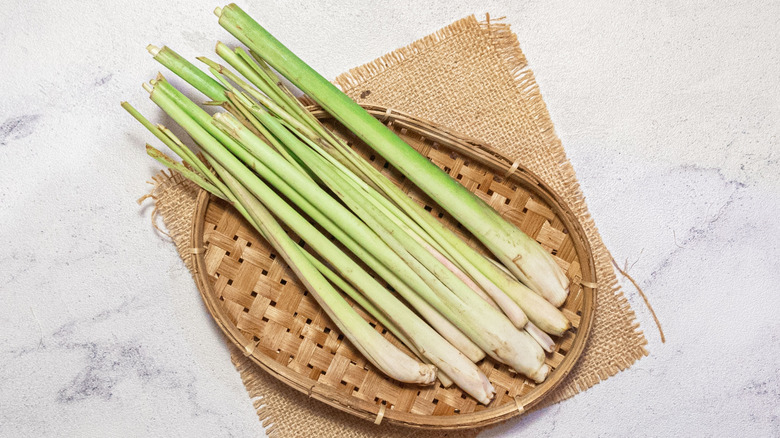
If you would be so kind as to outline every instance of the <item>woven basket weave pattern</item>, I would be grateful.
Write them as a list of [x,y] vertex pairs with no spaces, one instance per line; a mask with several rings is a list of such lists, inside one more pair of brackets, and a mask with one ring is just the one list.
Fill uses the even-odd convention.
[[[231,208],[216,199],[206,202],[202,221],[205,274],[224,317],[221,326],[234,326],[245,340],[236,340],[253,360],[266,365],[271,361],[288,370],[283,377],[299,389],[338,407],[367,418],[375,418],[378,413],[389,420],[422,427],[440,426],[457,427],[482,425],[515,415],[536,402],[567,374],[583,346],[587,332],[579,334],[581,315],[592,316],[592,299],[583,300],[590,293],[579,284],[583,276],[581,263],[592,266],[589,252],[578,254],[575,240],[559,215],[562,206],[550,205],[533,192],[536,187],[518,183],[516,164],[504,172],[496,172],[496,163],[503,159],[486,149],[480,149],[414,118],[385,111],[384,117],[402,138],[536,240],[551,253],[575,285],[562,309],[575,327],[556,340],[555,351],[547,355],[546,363],[554,369],[559,368],[577,340],[578,347],[564,370],[552,373],[545,384],[537,385],[489,358],[478,364],[497,390],[496,399],[485,408],[456,387],[406,385],[390,379],[373,368],[343,336],[272,248]],[[350,134],[342,134],[355,149],[433,215],[479,250],[485,251],[476,239],[381,158]],[[401,348],[406,348],[377,322],[358,307],[354,306],[375,329]],[[475,422],[462,414],[483,412]],[[445,422],[434,421],[433,417],[448,418]],[[383,109],[369,108],[374,113],[381,114]],[[585,274],[592,283],[592,271]],[[516,172],[514,176],[505,177],[507,172]],[[290,232],[296,242],[301,240]]]

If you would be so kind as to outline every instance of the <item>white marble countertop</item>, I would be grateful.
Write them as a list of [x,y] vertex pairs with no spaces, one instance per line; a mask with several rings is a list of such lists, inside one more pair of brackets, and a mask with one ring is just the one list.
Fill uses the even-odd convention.
[[[327,78],[406,44],[468,14],[506,15],[529,59],[558,132],[572,160],[603,238],[617,260],[626,260],[660,316],[668,339],[663,345],[645,306],[631,286],[624,289],[649,340],[650,355],[620,374],[567,401],[486,432],[483,436],[780,436],[780,268],[780,148],[780,2],[768,6],[746,0],[719,5],[658,2],[617,6],[610,2],[398,2],[375,4],[354,0],[323,5],[308,2],[246,3],[242,5]],[[118,102],[128,99],[150,115],[158,114],[139,86],[159,69],[144,50],[147,43],[168,44],[187,57],[210,52],[216,39],[233,40],[215,22],[213,2],[116,2],[112,8],[64,1],[6,2],[0,10],[0,75],[5,89],[0,104],[0,367],[0,436],[263,436],[263,431],[225,348],[173,246],[150,228],[150,205],[140,209],[134,201],[149,189],[144,182],[159,168],[141,149],[149,136],[122,111]]]

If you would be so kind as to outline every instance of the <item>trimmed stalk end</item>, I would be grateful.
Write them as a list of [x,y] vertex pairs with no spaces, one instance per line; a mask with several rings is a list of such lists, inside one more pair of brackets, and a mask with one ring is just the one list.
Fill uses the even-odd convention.
[[142,86],[149,94],[151,94],[153,90],[152,86],[148,83],[143,83]]
[[215,51],[219,56],[224,58],[223,55],[224,53],[228,52],[232,53],[232,50],[227,45],[220,41],[217,41],[215,48]]
[[495,397],[496,393],[495,389],[486,376],[482,373],[480,373],[480,377],[483,388],[485,392],[483,397],[478,401],[484,405],[488,405]]
[[544,382],[550,371],[550,367],[546,364],[543,364],[532,376],[528,376],[532,379],[537,383],[541,383]]
[[557,308],[561,308],[566,300],[568,296],[568,292],[565,288],[563,292],[557,293],[553,297],[551,293],[544,297],[552,304]]
[[160,48],[152,44],[149,44],[146,48],[149,53],[153,56],[156,57],[159,53],[161,50]]
[[221,17],[222,15],[223,8],[221,7],[216,7],[213,12],[217,17]]
[[553,352],[553,350],[555,343],[553,339],[543,331],[531,322],[529,321],[525,328],[526,332],[542,347],[542,349],[549,353]]
[[434,365],[428,364],[420,364],[420,371],[421,377],[418,384],[426,385],[430,385],[436,382],[437,376],[437,369]]

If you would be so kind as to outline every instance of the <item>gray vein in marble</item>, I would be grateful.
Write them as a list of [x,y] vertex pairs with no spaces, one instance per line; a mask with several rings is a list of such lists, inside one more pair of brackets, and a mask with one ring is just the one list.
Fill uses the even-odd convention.
[[33,133],[41,116],[40,114],[26,114],[20,116],[12,117],[5,120],[0,127],[0,145],[7,145],[10,141],[25,138]]
[[94,85],[99,86],[105,85],[107,83],[113,78],[113,74],[109,73],[97,79],[94,83]]
[[113,395],[113,388],[123,380],[128,379],[133,375],[146,382],[158,377],[162,377],[161,382],[169,382],[174,375],[158,365],[144,350],[142,346],[134,343],[109,343],[88,342],[84,343],[64,343],[64,348],[71,350],[79,350],[87,356],[87,366],[75,376],[71,382],[58,391],[57,401],[61,403],[71,403],[94,397],[110,400]]
[[33,345],[28,345],[13,351],[7,351],[17,357],[33,354],[42,350],[76,352],[84,358],[85,365],[56,391],[55,402],[68,405],[96,399],[107,402],[112,400],[115,388],[119,385],[136,380],[144,385],[151,384],[158,388],[179,389],[183,391],[194,416],[219,413],[200,402],[197,383],[194,376],[184,375],[169,363],[163,364],[147,348],[144,341],[135,337],[127,339],[93,339],[86,335],[91,327],[104,322],[116,321],[118,316],[130,317],[148,307],[146,302],[140,300],[136,295],[125,300],[118,306],[101,311],[89,317],[72,320],[58,327],[48,336],[43,336]]
[[685,233],[679,241],[675,236],[676,248],[658,263],[657,267],[651,271],[647,279],[643,281],[641,286],[644,288],[649,288],[681,252],[687,250],[693,244],[712,235],[713,232],[726,211],[737,199],[742,190],[749,186],[745,183],[731,179],[727,179],[723,174],[721,170],[716,168],[704,168],[694,165],[683,165],[675,168],[672,171],[713,175],[717,181],[721,182],[725,187],[730,188],[731,191],[726,201],[721,204],[714,215],[710,215],[708,208],[707,216],[702,224],[690,227]]

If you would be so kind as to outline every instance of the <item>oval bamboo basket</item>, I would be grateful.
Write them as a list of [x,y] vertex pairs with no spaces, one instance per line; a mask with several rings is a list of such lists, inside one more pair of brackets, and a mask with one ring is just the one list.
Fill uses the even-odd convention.
[[[573,285],[562,310],[573,323],[573,328],[556,340],[554,352],[547,354],[546,361],[553,369],[545,382],[536,384],[487,357],[478,364],[497,390],[496,398],[487,406],[480,405],[457,387],[444,388],[438,383],[427,387],[400,383],[381,374],[352,347],[273,250],[236,211],[203,190],[198,198],[192,241],[198,287],[209,311],[228,338],[258,365],[276,378],[317,400],[377,424],[382,421],[419,428],[459,429],[491,425],[521,414],[537,403],[568,375],[584,348],[594,315],[595,273],[593,257],[582,228],[575,216],[549,187],[527,170],[486,146],[405,114],[380,107],[365,106],[370,113],[385,123],[411,145],[547,248],[566,272]],[[363,143],[321,110],[314,110],[317,117],[341,134],[360,153],[428,210],[474,246],[483,251],[481,244],[446,213]],[[400,348],[409,351],[371,317],[355,306],[372,325]]]

